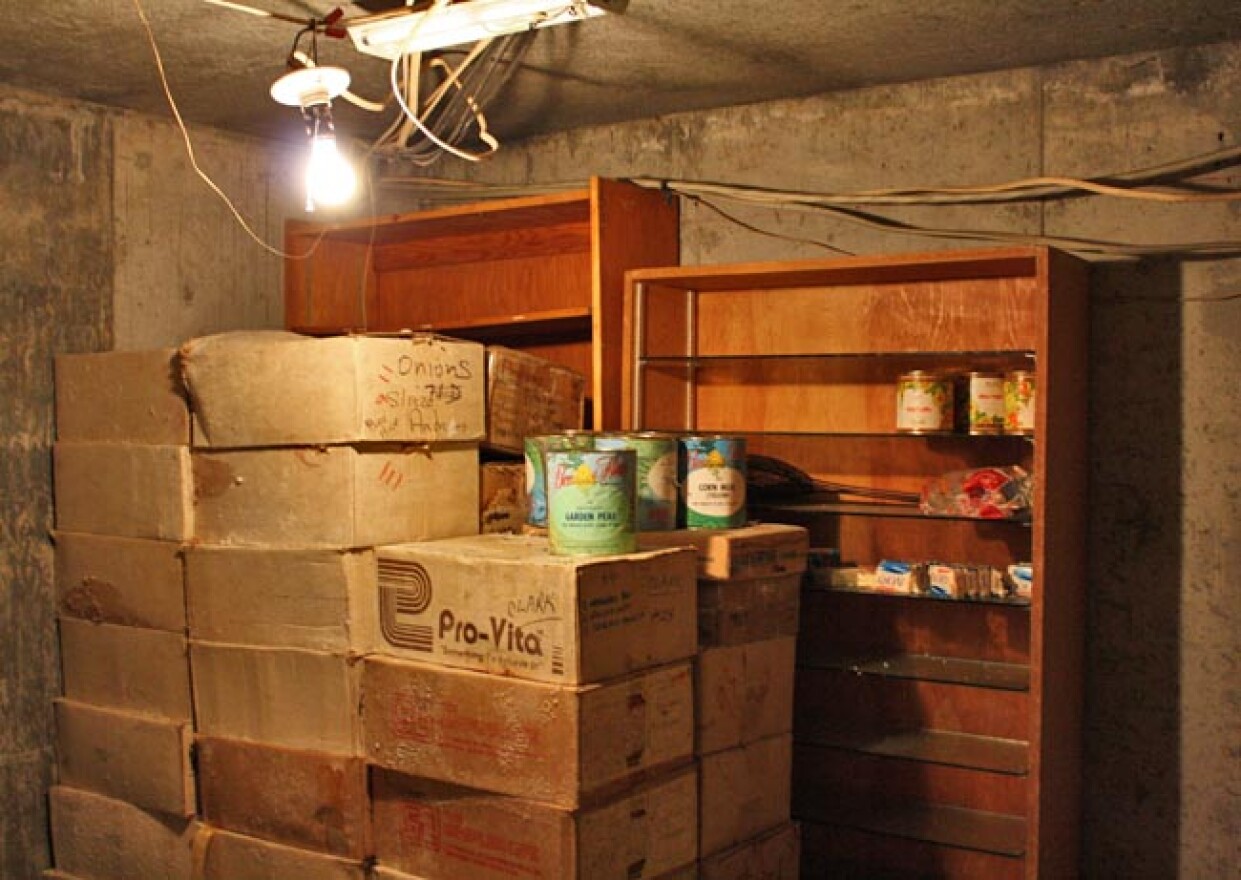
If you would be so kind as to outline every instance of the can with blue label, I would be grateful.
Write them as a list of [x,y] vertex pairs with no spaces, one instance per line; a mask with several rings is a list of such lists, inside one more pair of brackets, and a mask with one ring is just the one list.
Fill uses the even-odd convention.
[[678,501],[677,477],[678,459],[678,441],[674,435],[654,432],[603,434],[595,441],[596,450],[633,449],[637,456],[636,494],[636,523],[639,531],[653,531],[674,530],[677,525]]
[[636,552],[636,531],[634,527],[635,485],[637,466],[636,452],[628,449],[601,451],[549,451],[546,456],[549,549],[555,555],[614,555]]
[[527,524],[541,528],[547,527],[546,455],[549,451],[564,450],[590,450],[594,448],[596,433],[585,431],[569,431],[556,434],[528,436],[523,439],[525,474],[525,487],[527,506]]
[[744,438],[729,436],[691,436],[681,438],[680,475],[684,505],[683,525],[688,528],[734,528],[746,525],[746,442]]

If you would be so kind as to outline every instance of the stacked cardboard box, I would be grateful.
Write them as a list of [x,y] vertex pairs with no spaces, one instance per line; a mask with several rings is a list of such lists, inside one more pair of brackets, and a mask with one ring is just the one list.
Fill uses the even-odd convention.
[[209,873],[225,878],[251,864],[240,876],[361,876],[372,851],[368,784],[360,737],[360,658],[374,649],[377,627],[374,545],[468,534],[478,530],[478,445],[484,436],[483,349],[478,344],[428,337],[305,339],[287,333],[230,334],[191,341],[181,351],[194,417],[197,540],[186,554],[187,601],[196,716],[198,781]]
[[737,529],[644,533],[641,540],[646,547],[688,542],[698,549],[699,653],[696,662],[696,747],[700,776],[699,876],[719,880],[750,877],[795,878],[799,875],[797,829],[790,823],[793,683],[800,585],[808,550],[808,535],[802,527],[761,524]]
[[136,876],[189,877],[195,808],[195,781],[190,759],[193,734],[182,551],[192,534],[192,495],[190,473],[190,414],[176,372],[176,352],[170,350],[62,356],[56,362],[58,440],[54,451],[56,508],[55,565],[64,693],[56,702],[58,783],[49,794],[56,861],[62,875],[106,879]]
[[555,880],[642,880],[660,877],[695,861],[698,780],[694,769],[692,676],[689,660],[695,652],[695,556],[688,548],[595,558],[552,557],[543,538],[512,535],[483,536],[378,548],[380,654],[365,659],[362,684],[366,753],[372,767],[375,851],[382,877],[489,880],[517,876]]

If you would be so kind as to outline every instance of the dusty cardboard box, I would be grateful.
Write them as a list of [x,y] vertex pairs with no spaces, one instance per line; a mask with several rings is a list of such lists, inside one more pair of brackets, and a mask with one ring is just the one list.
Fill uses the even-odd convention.
[[692,756],[693,722],[692,678],[688,663],[681,663],[595,685],[562,686],[370,656],[363,663],[363,717],[368,758],[375,765],[426,778],[543,802],[567,809],[577,808],[587,796]]
[[727,580],[800,573],[805,570],[809,546],[808,533],[803,527],[778,524],[756,524],[733,529],[700,529],[659,532],[644,532],[639,535],[639,545],[644,549],[677,546],[694,546],[699,552],[699,578]]
[[190,547],[185,554],[187,604],[191,637],[200,641],[364,653],[373,649],[376,642],[376,573],[372,550],[351,550],[236,547],[203,544]]
[[61,618],[59,623],[64,694],[70,699],[102,707],[139,712],[175,721],[191,720],[190,675],[186,637],[180,633]]
[[198,731],[204,735],[242,739],[288,747],[341,754],[359,754],[358,664],[354,658],[335,653],[294,649],[229,645],[191,642],[194,698]]
[[364,450],[346,446],[225,451],[197,451],[193,454],[197,539],[218,544],[354,547],[473,534],[477,533],[478,463],[476,445],[447,444],[431,447],[368,447]]
[[480,467],[479,530],[481,534],[510,533],[520,533],[527,516],[527,506],[525,490],[525,467],[520,463],[498,462],[483,462]]
[[789,821],[791,809],[792,734],[783,734],[753,742],[741,747],[703,756],[700,761],[700,826],[699,837],[700,855],[703,859]]
[[798,825],[787,823],[704,860],[699,864],[698,880],[798,880],[800,873],[800,838]]
[[96,880],[191,880],[193,873],[192,843],[198,826],[194,821],[153,814],[129,803],[57,784],[49,790],[50,823],[57,869],[68,875]]
[[525,437],[553,433],[582,427],[586,378],[577,371],[529,353],[500,346],[489,346],[486,351],[487,365],[487,446],[497,449],[517,453],[523,453]]
[[193,488],[188,447],[125,443],[60,441],[54,447],[56,525],[59,530],[172,541],[186,540],[193,534]]
[[336,857],[204,826],[201,832],[201,841],[197,847],[200,867],[193,880],[365,880],[370,876],[363,862]]
[[698,586],[699,647],[727,646],[797,635],[801,586],[801,574],[790,574],[733,580],[700,580]]
[[553,556],[545,538],[517,535],[488,535],[377,548],[381,652],[412,659],[541,681],[576,684],[599,681],[691,656],[696,652],[694,554],[686,548],[604,557]]
[[226,333],[192,340],[183,345],[181,359],[193,407],[196,445],[218,448],[336,444],[359,442],[478,442],[485,436],[483,347],[477,343],[422,334],[406,337],[347,337],[315,338],[274,331]]
[[792,731],[796,638],[783,638],[728,647],[704,649],[696,659],[695,695],[696,699],[696,752],[703,755],[738,746],[762,738]]
[[195,780],[189,757],[194,735],[189,721],[167,721],[136,713],[116,711],[59,698],[55,703],[58,779],[60,783],[126,801],[147,810],[184,818],[195,814]]
[[382,864],[427,880],[509,880],[515,876],[535,880],[643,880],[657,877],[697,856],[697,791],[696,770],[691,765],[576,811],[561,810],[539,803],[377,770],[372,775],[374,793],[375,855]]
[[291,749],[218,737],[200,736],[197,741],[197,761],[203,818],[213,826],[294,846],[358,860],[371,856],[369,807],[366,766],[360,757]]
[[185,591],[182,553],[185,546],[178,542],[138,539],[70,532],[57,532],[54,536],[58,614],[94,621],[180,632],[186,629]]
[[189,445],[191,438],[191,421],[185,389],[180,377],[176,351],[172,349],[58,355],[55,360],[56,420],[58,439],[68,441],[127,442],[160,445]]

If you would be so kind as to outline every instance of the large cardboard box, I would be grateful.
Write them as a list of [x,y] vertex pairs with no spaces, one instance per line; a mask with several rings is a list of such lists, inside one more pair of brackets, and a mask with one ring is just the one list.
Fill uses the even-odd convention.
[[127,442],[160,445],[189,445],[191,438],[191,420],[184,386],[181,380],[176,350],[171,349],[59,355],[55,358],[56,422],[58,440],[68,441]]
[[192,725],[187,720],[169,721],[135,713],[105,709],[65,699],[59,699],[55,701],[57,765],[59,783],[126,801],[147,810],[182,818],[194,815],[196,806],[195,779],[190,757],[193,736]]
[[228,333],[191,340],[182,347],[182,362],[193,406],[196,445],[223,448],[341,444],[357,442],[479,442],[484,436],[484,358],[481,344],[423,334],[404,337],[349,337],[315,338],[269,331]]
[[186,637],[179,633],[61,618],[59,622],[64,693],[69,699],[102,707],[133,711],[175,721],[189,721],[191,717],[190,675]]
[[684,548],[616,556],[580,557],[550,555],[545,538],[514,535],[488,535],[377,548],[381,651],[406,658],[548,682],[577,684],[600,681],[691,656],[696,652],[694,553]]
[[359,860],[371,856],[369,801],[366,766],[360,757],[290,749],[217,737],[199,736],[196,749],[203,818],[213,826],[290,845]]
[[[203,826],[197,846],[198,864],[194,880],[367,880],[370,876],[363,862],[345,859]],[[139,875],[134,875],[132,880],[140,880]]]
[[698,587],[699,621],[699,647],[727,646],[797,635],[802,574],[790,574],[734,580],[700,580]]
[[449,444],[430,447],[332,447],[194,452],[193,463],[196,504],[196,537],[204,543],[291,546],[362,547],[477,533],[478,464],[477,447],[470,444]]
[[191,638],[202,641],[278,647],[294,647],[325,651],[366,653],[376,647],[377,597],[375,558],[372,550],[295,549],[201,545],[190,547],[185,554],[186,594]]
[[800,839],[798,826],[789,822],[702,861],[699,866],[698,880],[798,880],[800,873]]
[[292,748],[340,754],[359,754],[359,664],[355,658],[334,653],[294,649],[217,644],[192,641],[194,704],[198,731],[204,735],[247,740]]
[[586,378],[579,372],[531,354],[500,346],[489,346],[486,351],[487,365],[487,445],[493,448],[515,453],[523,452],[524,437],[553,433],[582,427]]
[[687,759],[693,754],[692,685],[689,664],[681,663],[595,685],[561,686],[370,656],[363,664],[363,713],[367,754],[372,763],[404,773],[574,809],[591,794]]
[[183,542],[193,535],[193,486],[188,447],[126,443],[59,441],[54,446],[54,470],[56,525],[59,530]]
[[480,467],[479,530],[481,534],[520,533],[527,519],[527,502],[525,488],[525,467],[522,463],[502,462],[483,462]]
[[696,659],[695,695],[696,699],[696,748],[699,755],[709,754],[778,734],[791,732],[793,728],[793,699],[796,641],[793,637],[728,647],[705,649]]
[[511,880],[514,876],[534,880],[647,880],[697,858],[697,791],[696,772],[691,765],[606,800],[571,812],[535,802],[376,770],[374,774],[375,855],[381,864],[426,880]]
[[49,790],[50,823],[56,866],[62,873],[88,880],[191,880],[193,873],[192,845],[197,829],[196,822],[152,814],[126,802],[57,784]]
[[184,545],[178,542],[138,539],[58,531],[54,536],[55,550],[55,576],[58,612],[63,616],[116,624],[182,632],[186,630],[186,617],[183,554]]
[[803,527],[778,524],[757,524],[733,529],[699,529],[640,533],[639,545],[645,549],[660,547],[693,546],[699,551],[699,578],[725,580],[766,577],[800,573],[805,570],[809,546],[808,533]]
[[704,756],[700,760],[700,858],[704,859],[789,821],[791,808],[792,735],[784,734],[750,743],[744,746]]

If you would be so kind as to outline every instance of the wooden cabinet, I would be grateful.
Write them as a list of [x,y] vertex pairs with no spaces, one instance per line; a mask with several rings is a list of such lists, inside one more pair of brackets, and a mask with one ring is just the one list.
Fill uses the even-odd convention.
[[[806,525],[814,546],[837,548],[843,558],[867,566],[884,559],[984,564],[1034,563],[1033,597],[1022,600],[952,600],[858,590],[807,589],[803,596],[797,675],[793,813],[803,822],[804,877],[914,876],[996,878],[1073,877],[1077,868],[1085,514],[1087,275],[1084,263],[1052,250],[1018,248],[807,262],[636,270],[628,276],[624,424],[633,429],[735,434],[747,436],[750,452],[778,458],[824,483],[917,493],[928,480],[955,470],[1019,465],[1034,476],[1034,516],[1024,522],[925,515],[916,506],[842,501],[838,493],[821,493],[813,503],[785,501],[750,511],[754,517]],[[911,369],[946,371],[1033,371],[1038,394],[1034,436],[911,435],[895,432],[897,378]]]
[[594,178],[587,189],[546,196],[502,200],[335,224],[288,221],[284,249],[295,256],[285,260],[285,327],[301,332],[327,334],[355,331],[427,330],[520,348],[577,369],[588,377],[596,427],[614,427],[619,423],[622,314],[624,272],[637,267],[678,263],[678,213],[675,201],[656,191],[617,181]]

